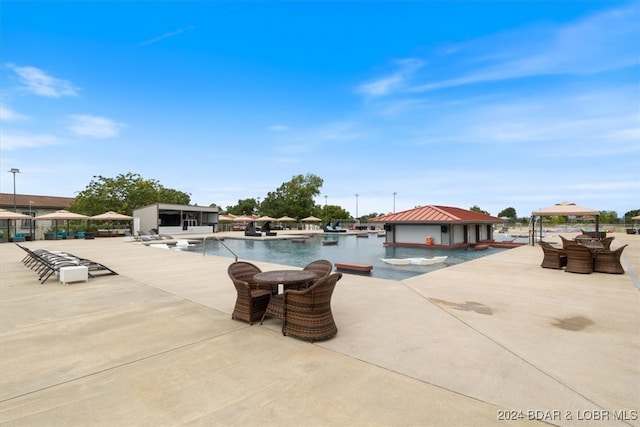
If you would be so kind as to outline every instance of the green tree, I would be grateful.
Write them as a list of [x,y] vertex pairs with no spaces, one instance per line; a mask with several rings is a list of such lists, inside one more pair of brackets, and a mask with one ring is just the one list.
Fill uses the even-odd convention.
[[468,210],[475,212],[481,213],[486,215],[490,215],[490,213],[481,209],[481,208],[476,205],[474,205]]
[[272,192],[269,192],[260,206],[260,213],[263,215],[268,215],[276,218],[287,215],[298,220],[311,215],[316,211],[318,207],[315,203],[314,198],[320,194],[320,189],[323,184],[323,179],[313,174],[294,176],[291,180],[282,184],[279,188]]
[[114,178],[99,176],[94,176],[92,181],[80,192],[69,209],[74,212],[90,215],[95,215],[109,211],[113,211],[124,214],[131,215],[135,209],[155,203],[170,203],[187,205],[190,201],[190,195],[180,191],[163,187],[157,180],[142,178],[138,173],[121,174]]
[[501,218],[506,217],[506,218],[510,218],[511,221],[515,222],[517,217],[516,210],[512,207],[508,207],[499,213],[497,216]]
[[237,201],[239,202],[236,205],[227,207],[227,213],[230,213],[234,215],[252,215],[258,212],[258,203],[256,199],[252,198],[247,199],[242,199]]
[[336,205],[326,205],[319,209],[319,211],[315,216],[322,218],[325,223],[333,220],[346,219],[350,218],[349,212],[345,210],[341,207]]
[[599,223],[604,224],[617,224],[618,222],[618,216],[616,211],[600,211],[599,219]]

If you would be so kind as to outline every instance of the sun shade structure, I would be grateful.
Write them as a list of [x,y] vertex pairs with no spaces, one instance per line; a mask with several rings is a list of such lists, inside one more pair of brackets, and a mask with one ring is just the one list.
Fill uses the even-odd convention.
[[311,216],[304,218],[300,221],[305,222],[318,222],[322,221],[321,219],[314,216]]
[[33,219],[35,220],[84,220],[89,219],[89,216],[84,215],[71,212],[64,210],[59,210],[52,213],[37,216]]
[[130,220],[134,217],[111,211],[109,211],[102,214],[92,216],[88,219],[95,220],[113,221],[124,220]]
[[0,209],[0,220],[11,220],[28,219],[32,219],[32,217],[31,216],[15,212],[4,210],[6,209]]
[[275,220],[282,222],[287,222],[296,221],[296,219],[288,216],[285,216],[278,218]]
[[270,217],[271,216],[266,216],[261,216],[256,219],[256,221],[261,221],[259,222],[266,221],[275,221],[275,218]]
[[[593,216],[595,219],[595,231],[599,232],[599,217],[600,213],[599,211],[579,206],[571,202],[562,202],[549,207],[532,212],[532,217],[555,216]],[[540,221],[540,240],[542,240],[542,221]],[[533,239],[532,240],[533,245]]]

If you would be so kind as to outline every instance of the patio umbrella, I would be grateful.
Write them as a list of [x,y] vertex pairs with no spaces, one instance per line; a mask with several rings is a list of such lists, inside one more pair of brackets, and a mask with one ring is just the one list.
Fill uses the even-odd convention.
[[242,215],[234,218],[233,221],[238,222],[243,222],[254,221],[257,219],[251,216]]
[[220,220],[218,221],[234,221],[236,217],[232,215],[227,215],[221,214],[223,215],[219,215],[218,219]]
[[10,232],[9,221],[13,220],[15,221],[25,219],[32,219],[32,217],[31,216],[15,212],[4,210],[6,209],[0,209],[0,220],[7,220],[7,228],[8,236]]
[[284,216],[276,219],[276,220],[280,222],[288,222],[295,221],[297,220],[288,216]]
[[265,215],[257,218],[256,221],[261,221],[259,222],[266,221],[275,221],[275,218],[270,217]]
[[314,216],[311,216],[304,218],[300,221],[305,222],[318,222],[322,221],[321,219]]
[[134,217],[112,211],[108,211],[108,212],[90,217],[89,219],[99,221],[110,221],[110,225],[109,234],[110,236],[112,233],[113,225],[113,221],[130,220]]
[[67,233],[69,230],[69,220],[85,220],[89,219],[89,216],[84,215],[71,212],[64,210],[59,210],[52,213],[42,215],[32,218],[36,221],[43,220],[51,220],[56,221],[56,230],[57,228],[57,220],[67,220]]

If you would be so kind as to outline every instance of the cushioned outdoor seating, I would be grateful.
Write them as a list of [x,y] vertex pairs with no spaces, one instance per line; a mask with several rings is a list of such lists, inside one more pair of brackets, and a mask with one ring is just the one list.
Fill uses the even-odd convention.
[[567,262],[567,256],[564,250],[553,247],[549,243],[541,241],[539,244],[543,250],[544,256],[541,266],[544,268],[560,269],[566,266]]
[[573,244],[564,249],[567,255],[567,264],[565,268],[565,272],[589,274],[593,272],[593,256],[591,250],[583,245]]
[[618,274],[624,274],[624,270],[621,264],[620,260],[622,253],[627,245],[625,245],[614,250],[605,250],[597,252],[595,256],[594,263],[594,271],[598,272]]
[[283,335],[288,335],[312,341],[318,341],[331,338],[336,335],[338,330],[331,311],[331,297],[336,284],[342,278],[342,273],[334,273],[318,281],[308,288],[301,290],[286,290],[282,296],[283,310],[283,322],[282,331]]
[[258,267],[250,263],[241,261],[231,264],[228,268],[228,274],[232,281],[237,291],[237,298],[232,315],[232,319],[237,319],[246,321],[250,324],[257,320],[261,320],[266,310],[272,292],[270,288],[266,289],[258,287],[253,278],[253,276],[261,271]]

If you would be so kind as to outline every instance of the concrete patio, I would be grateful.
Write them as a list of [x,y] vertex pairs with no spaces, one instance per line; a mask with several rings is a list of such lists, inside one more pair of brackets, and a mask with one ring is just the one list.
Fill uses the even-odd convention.
[[[0,424],[8,426],[169,425],[456,426],[539,424],[556,425],[640,425],[640,300],[638,280],[640,269],[640,236],[617,233],[612,248],[629,243],[623,255],[624,276],[599,273],[584,275],[541,268],[542,250],[528,245],[402,281],[395,281],[345,274],[335,289],[332,306],[339,333],[334,339],[313,344],[282,335],[277,318],[253,326],[230,319],[237,293],[225,271],[233,259],[151,248],[119,238],[25,242],[25,247],[66,251],[104,264],[120,273],[64,286],[53,279],[40,286],[35,273],[20,262],[26,253],[14,244],[0,244]],[[263,271],[283,266],[255,262]]]

